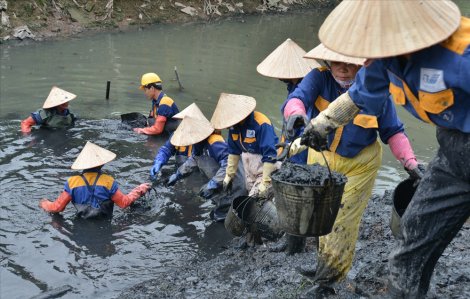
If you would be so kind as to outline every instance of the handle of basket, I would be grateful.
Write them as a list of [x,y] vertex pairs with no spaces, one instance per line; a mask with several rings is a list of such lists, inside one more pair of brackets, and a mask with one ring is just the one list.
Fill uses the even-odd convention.
[[331,188],[332,190],[332,175],[329,165],[325,156],[323,152],[324,151],[320,149],[320,151],[324,159],[329,172],[330,190]]

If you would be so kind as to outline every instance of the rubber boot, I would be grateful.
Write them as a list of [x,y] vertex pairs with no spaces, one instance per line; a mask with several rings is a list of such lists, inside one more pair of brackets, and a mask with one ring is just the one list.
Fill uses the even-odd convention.
[[299,270],[300,273],[305,276],[311,276],[311,277],[315,276],[317,269],[317,265],[316,263],[312,265],[302,265]]
[[268,246],[268,250],[271,252],[282,252],[286,250],[288,246],[288,243],[287,234],[284,234],[278,241],[278,242],[272,245]]
[[306,238],[292,235],[287,235],[287,255],[294,255],[295,253],[299,253],[304,251],[306,244]]

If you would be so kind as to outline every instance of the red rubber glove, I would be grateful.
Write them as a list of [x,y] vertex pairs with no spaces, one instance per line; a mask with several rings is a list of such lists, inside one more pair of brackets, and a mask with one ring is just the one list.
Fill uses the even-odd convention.
[[155,123],[152,127],[144,128],[135,128],[134,131],[140,134],[155,135],[157,135],[163,132],[164,127],[167,118],[163,116],[157,116]]
[[134,202],[141,196],[145,194],[150,188],[150,184],[148,183],[143,183],[135,188],[127,195],[125,195],[118,189],[111,199],[112,201],[122,209],[126,208]]
[[36,124],[35,120],[31,117],[31,116],[25,120],[21,122],[21,128],[22,132],[28,133],[31,132],[31,126]]
[[39,204],[44,210],[57,213],[59,212],[63,212],[68,203],[71,201],[72,197],[64,190],[60,196],[59,196],[55,202],[51,202],[45,198],[42,199],[39,203]]

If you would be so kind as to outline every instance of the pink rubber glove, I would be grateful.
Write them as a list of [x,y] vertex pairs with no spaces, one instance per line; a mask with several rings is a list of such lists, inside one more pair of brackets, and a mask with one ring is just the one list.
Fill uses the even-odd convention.
[[424,175],[425,164],[418,162],[414,154],[408,139],[404,133],[397,133],[391,137],[388,141],[389,146],[393,154],[400,162],[404,167],[406,171],[410,174],[410,176],[418,180],[420,180]]

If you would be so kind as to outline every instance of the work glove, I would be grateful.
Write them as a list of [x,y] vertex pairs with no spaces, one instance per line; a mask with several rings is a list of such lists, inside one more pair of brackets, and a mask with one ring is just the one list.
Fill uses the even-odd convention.
[[350,122],[358,114],[360,110],[354,103],[347,93],[345,93],[329,104],[328,108],[322,111],[316,118],[312,119],[305,129],[302,136],[301,145],[306,145],[318,151],[326,149],[327,145],[327,136],[338,128],[343,126]]
[[153,179],[156,179],[156,175],[160,170],[163,165],[163,162],[159,161],[155,161],[155,162],[151,169],[150,174]]
[[143,128],[134,128],[133,131],[139,133],[139,134],[143,134]]
[[277,148],[283,148],[282,152],[277,156],[275,157],[270,156],[269,158],[276,161],[282,161],[305,150],[309,147],[300,144],[302,139],[298,138],[293,141],[293,142],[289,143],[285,142],[279,143],[274,146]]
[[231,195],[231,192],[233,184],[233,179],[238,168],[238,164],[240,159],[240,155],[229,154],[227,160],[226,175],[223,182],[223,190],[229,195]]
[[275,166],[273,163],[265,162],[263,164],[263,175],[262,180],[258,188],[258,196],[264,198],[268,199],[268,190],[271,183],[271,180],[270,175],[274,170]]
[[285,122],[284,135],[285,140],[292,140],[295,136],[295,129],[296,129],[307,126],[309,122],[309,118],[305,115],[299,114],[293,114],[287,118]]
[[426,170],[426,165],[423,163],[416,162],[418,161],[414,159],[409,159],[405,165],[405,169],[410,176],[410,178],[415,179],[414,185],[412,186],[417,187],[421,180],[424,176],[425,168]]
[[318,130],[317,129],[313,124],[313,120],[309,123],[305,129],[301,138],[300,144],[303,145],[313,148],[314,150],[318,152],[322,150],[326,150],[327,146],[327,135],[333,131],[326,131],[322,132]]
[[223,182],[223,189],[226,194],[230,196],[232,192],[233,182],[233,180],[227,173]]
[[261,182],[258,188],[257,196],[263,198],[267,199],[268,197],[268,193],[269,183],[263,182]]
[[198,193],[198,195],[206,199],[210,199],[217,188],[219,188],[218,184],[213,180],[211,179],[208,183],[202,186]]
[[171,186],[175,184],[177,180],[182,178],[183,176],[179,170],[177,170],[176,173],[171,176],[170,177],[167,182],[166,184],[167,186]]

